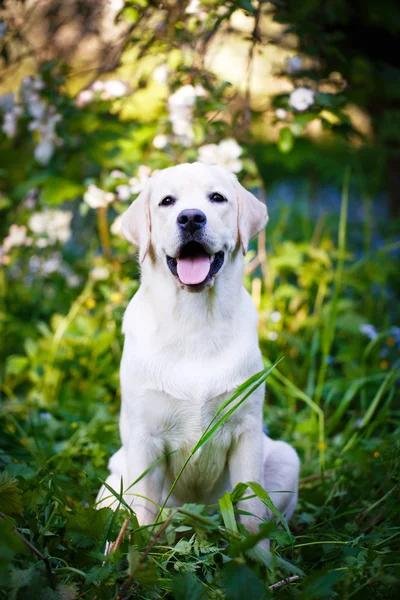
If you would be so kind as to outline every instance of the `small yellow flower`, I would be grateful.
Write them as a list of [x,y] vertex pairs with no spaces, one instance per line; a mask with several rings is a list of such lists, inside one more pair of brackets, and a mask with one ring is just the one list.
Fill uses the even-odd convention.
[[393,347],[395,343],[395,339],[391,336],[386,339],[386,345],[390,346],[388,347]]
[[78,427],[78,423],[77,422],[73,422],[71,426],[72,426],[73,429],[76,429]]
[[375,457],[373,458],[378,458],[380,456],[380,452],[379,451],[375,451],[373,455]]
[[318,445],[318,449],[324,451],[327,449],[327,444],[324,442],[319,442]]
[[111,294],[110,298],[112,303],[117,304],[121,302],[122,302],[123,298],[122,294],[119,292],[115,292]]
[[89,298],[86,302],[86,307],[89,309],[91,309],[95,307],[96,306],[96,302],[93,298]]
[[380,367],[383,369],[387,369],[389,365],[388,361],[386,360],[382,360],[380,363]]

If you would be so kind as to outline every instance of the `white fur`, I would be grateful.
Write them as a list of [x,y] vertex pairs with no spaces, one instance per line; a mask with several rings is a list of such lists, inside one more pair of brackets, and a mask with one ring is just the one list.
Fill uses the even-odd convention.
[[[224,400],[230,396],[240,384],[263,368],[257,337],[257,311],[242,284],[243,256],[249,242],[267,223],[266,207],[243,188],[231,174],[224,169],[193,163],[170,168],[154,174],[146,188],[124,215],[124,231],[129,240],[139,245],[142,264],[141,286],[127,307],[123,323],[125,342],[121,366],[121,383],[122,401],[120,424],[122,447],[110,460],[108,484],[118,492],[123,477],[124,499],[135,509],[140,525],[152,523],[157,512],[181,466]],[[177,485],[169,502],[176,503],[192,502],[213,503],[227,490],[232,490],[238,482],[258,481],[269,492],[276,505],[289,519],[296,505],[299,467],[298,455],[287,443],[271,441],[262,431],[262,411],[265,386],[260,386],[192,458]],[[223,250],[225,255],[224,265],[209,286],[200,292],[192,293],[170,273],[165,256],[176,256],[179,244],[176,216],[185,208],[198,208],[207,215],[206,242],[214,253]],[[253,515],[240,517],[249,531],[257,531],[261,519],[268,515],[264,505],[256,498],[244,502],[240,507]],[[118,502],[103,486],[98,495],[99,506],[117,506]],[[211,191],[221,193],[228,199],[226,203],[211,203],[208,196]],[[161,459],[157,466],[131,488],[132,483],[155,461]],[[177,199],[174,206],[159,206],[161,199],[171,194]]]

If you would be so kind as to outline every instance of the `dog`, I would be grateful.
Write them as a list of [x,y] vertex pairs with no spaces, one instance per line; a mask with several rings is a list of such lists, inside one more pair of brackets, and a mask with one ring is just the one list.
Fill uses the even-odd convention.
[[[125,502],[134,510],[141,526],[153,523],[173,481],[190,453],[224,401],[246,380],[263,369],[257,334],[258,315],[249,295],[243,286],[244,257],[250,241],[266,226],[268,219],[266,206],[240,184],[234,175],[222,167],[194,163],[175,166],[154,173],[122,218],[122,230],[126,238],[139,249],[141,268],[141,285],[126,309],[123,321],[124,346],[120,372],[122,401],[120,420],[121,448],[110,458],[107,484],[119,493],[122,478]],[[289,520],[297,503],[299,460],[296,451],[284,441],[273,441],[263,431],[262,413],[265,390],[262,384],[229,417],[209,441],[193,455],[176,484],[167,506],[194,503],[215,504],[226,490],[232,491],[238,483],[258,482],[266,489],[277,509]],[[264,518],[275,518],[258,497],[239,502],[240,520],[250,533],[256,533]],[[97,496],[98,508],[105,506],[118,507],[119,502],[104,485]]]

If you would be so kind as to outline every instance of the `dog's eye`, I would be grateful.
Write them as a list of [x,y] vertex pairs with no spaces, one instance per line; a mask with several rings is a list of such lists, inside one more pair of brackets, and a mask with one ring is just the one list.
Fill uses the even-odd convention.
[[209,198],[211,202],[221,203],[223,202],[227,202],[227,200],[222,194],[218,193],[215,192],[215,193],[210,194]]
[[171,196],[167,196],[163,198],[159,204],[159,206],[169,206],[175,204],[175,198]]

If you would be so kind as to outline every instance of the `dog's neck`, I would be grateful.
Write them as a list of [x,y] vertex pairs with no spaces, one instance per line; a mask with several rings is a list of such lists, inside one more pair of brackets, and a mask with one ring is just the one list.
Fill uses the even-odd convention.
[[181,322],[187,330],[192,322],[197,329],[202,328],[207,330],[217,320],[230,326],[240,312],[240,298],[243,286],[243,274],[244,262],[242,253],[239,249],[230,258],[219,275],[217,276],[213,286],[200,292],[191,292],[181,288],[166,266],[157,264],[150,257],[144,261],[142,266],[141,287],[147,298],[152,298],[151,302],[154,309],[154,317],[161,325],[166,325],[173,315],[175,323]]

